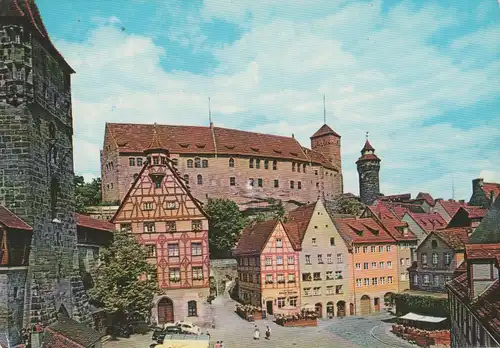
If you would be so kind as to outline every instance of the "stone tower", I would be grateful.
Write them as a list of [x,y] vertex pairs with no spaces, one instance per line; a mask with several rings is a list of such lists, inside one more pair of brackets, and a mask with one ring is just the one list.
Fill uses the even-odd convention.
[[341,160],[341,136],[325,123],[322,127],[311,136],[311,149],[320,153],[327,159],[330,164],[338,170],[338,174],[333,178],[335,181],[335,187],[339,187],[338,193],[343,193],[342,165]]
[[7,309],[5,318],[0,315],[0,343],[5,343],[7,336],[11,344],[19,343],[19,330],[37,321],[47,325],[56,321],[58,311],[86,324],[92,323],[86,295],[78,272],[77,239],[74,209],[73,135],[70,80],[70,75],[74,72],[51,42],[34,0],[0,0],[0,39],[2,46],[0,57],[0,175],[0,203],[33,228],[29,250],[29,258],[24,267],[17,267],[13,270],[0,270],[0,308]]
[[371,205],[380,196],[379,181],[380,159],[374,154],[375,150],[371,145],[367,139],[363,148],[361,151],[361,156],[356,162],[359,175],[359,188],[361,201],[367,205]]

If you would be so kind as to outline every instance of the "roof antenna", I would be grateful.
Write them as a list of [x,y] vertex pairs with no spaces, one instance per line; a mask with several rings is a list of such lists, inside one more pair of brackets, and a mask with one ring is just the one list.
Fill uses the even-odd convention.
[[324,101],[323,105],[324,103],[324,124],[326,124],[326,94],[324,94],[323,103]]
[[212,126],[212,122],[211,107],[211,99],[209,96],[208,100],[209,108],[209,118],[210,126]]

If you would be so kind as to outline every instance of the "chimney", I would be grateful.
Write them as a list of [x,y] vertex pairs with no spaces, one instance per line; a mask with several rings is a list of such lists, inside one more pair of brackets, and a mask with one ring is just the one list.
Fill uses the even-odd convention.
[[295,139],[294,134],[293,132],[292,134],[292,138]]
[[482,178],[478,178],[473,180],[472,181],[472,188],[473,194],[479,191],[481,191],[484,184],[484,179]]

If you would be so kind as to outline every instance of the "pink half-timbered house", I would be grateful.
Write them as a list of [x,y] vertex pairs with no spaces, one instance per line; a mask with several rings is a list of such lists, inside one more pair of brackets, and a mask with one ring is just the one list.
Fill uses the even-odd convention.
[[271,314],[284,307],[295,307],[300,311],[299,271],[298,252],[300,248],[298,237],[293,225],[287,225],[276,219],[250,225],[244,229],[234,251],[234,255],[238,262],[239,297],[242,302],[251,304],[262,308]]
[[156,265],[161,293],[155,296],[152,317],[158,324],[173,322],[179,320],[188,320],[194,323],[201,324],[207,321],[206,301],[209,294],[209,274],[208,219],[200,203],[191,194],[188,186],[184,179],[180,177],[169,157],[168,151],[161,145],[155,133],[152,143],[144,152],[147,160],[111,221],[122,231],[127,231],[136,235],[141,244],[147,247],[150,262]]

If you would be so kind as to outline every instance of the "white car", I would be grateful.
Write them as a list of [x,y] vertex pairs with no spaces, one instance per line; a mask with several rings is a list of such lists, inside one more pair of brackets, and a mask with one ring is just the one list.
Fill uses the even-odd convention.
[[200,328],[197,326],[189,322],[182,321],[178,321],[177,323],[176,321],[176,325],[180,327],[183,332],[191,334],[200,335]]

